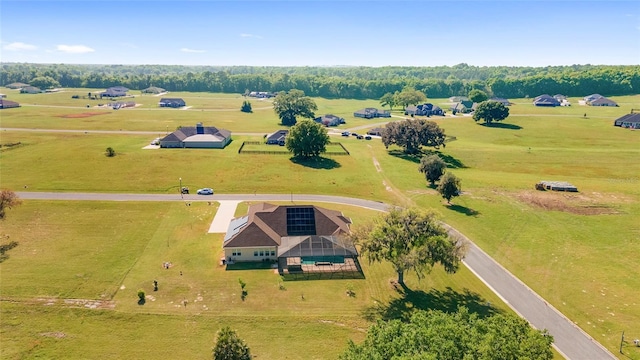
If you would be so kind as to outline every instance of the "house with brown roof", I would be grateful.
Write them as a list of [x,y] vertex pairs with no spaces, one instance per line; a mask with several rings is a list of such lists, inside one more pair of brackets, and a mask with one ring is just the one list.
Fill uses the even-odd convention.
[[231,132],[227,130],[221,129],[214,127],[206,127],[201,123],[197,123],[195,127],[182,127],[170,134],[160,140],[160,148],[223,148],[231,142]]
[[226,262],[249,262],[278,261],[282,270],[301,269],[305,266],[331,266],[355,261],[358,255],[354,245],[348,241],[346,236],[350,231],[351,220],[340,212],[313,205],[277,205],[266,203],[260,203],[249,206],[247,215],[233,219],[230,223],[223,242],[223,247]]

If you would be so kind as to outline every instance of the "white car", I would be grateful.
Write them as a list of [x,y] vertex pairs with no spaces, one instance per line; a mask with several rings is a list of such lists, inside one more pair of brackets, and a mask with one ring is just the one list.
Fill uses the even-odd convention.
[[209,188],[201,188],[203,189],[198,189],[197,192],[198,195],[213,195],[214,192],[213,189]]

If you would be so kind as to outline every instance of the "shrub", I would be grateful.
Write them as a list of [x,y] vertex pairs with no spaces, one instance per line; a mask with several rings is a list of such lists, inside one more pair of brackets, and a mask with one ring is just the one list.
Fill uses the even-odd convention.
[[105,155],[108,157],[114,157],[116,154],[115,150],[111,147],[108,147],[105,152]]

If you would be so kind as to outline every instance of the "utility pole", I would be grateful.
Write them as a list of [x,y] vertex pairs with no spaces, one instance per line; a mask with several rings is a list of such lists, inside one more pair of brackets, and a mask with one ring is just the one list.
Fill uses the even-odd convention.
[[622,354],[623,354],[623,350],[622,349],[624,341],[624,330],[623,330],[621,338],[621,340],[619,352]]

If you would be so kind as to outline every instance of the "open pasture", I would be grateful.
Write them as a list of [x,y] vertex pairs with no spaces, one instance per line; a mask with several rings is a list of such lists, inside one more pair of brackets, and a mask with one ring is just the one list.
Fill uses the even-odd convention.
[[[12,219],[3,230],[19,242],[2,264],[3,280],[0,284],[3,320],[0,324],[3,341],[0,354],[3,359],[15,359],[28,357],[63,358],[133,357],[143,359],[156,359],[160,353],[171,353],[172,357],[201,358],[208,356],[217,330],[225,325],[232,326],[249,345],[253,354],[265,359],[317,359],[336,358],[346,347],[346,339],[362,340],[367,327],[375,319],[405,317],[414,308],[452,310],[461,304],[482,315],[510,310],[464,267],[456,275],[447,275],[440,268],[421,281],[410,275],[406,281],[410,291],[395,291],[388,281],[396,277],[389,263],[370,266],[363,258],[362,264],[366,279],[283,282],[271,268],[230,271],[219,265],[222,235],[206,233],[217,206],[197,201],[187,207],[181,202],[164,203],[70,202],[28,201],[11,213]],[[357,224],[378,214],[372,211],[329,204],[317,204],[326,207],[341,210]],[[239,277],[246,283],[248,293],[243,302],[240,295]],[[146,291],[147,299],[143,306],[137,303],[138,289]],[[153,291],[152,280],[158,280],[159,291]],[[354,289],[355,297],[346,296],[347,289]],[[169,270],[162,267],[163,262],[172,262]],[[21,224],[33,224],[24,230]]]
[[[511,117],[493,126],[477,125],[470,116],[432,117],[449,135],[457,137],[439,152],[450,165],[449,170],[462,179],[463,194],[448,207],[417,171],[417,158],[407,157],[393,147],[386,150],[379,140],[361,141],[351,138],[340,139],[352,155],[330,157],[315,166],[294,163],[286,156],[237,154],[243,140],[261,141],[261,136],[234,136],[234,141],[224,150],[141,150],[155,135],[64,134],[3,131],[0,135],[1,144],[20,142],[24,144],[0,151],[3,187],[19,190],[26,184],[33,191],[75,191],[177,193],[179,177],[192,188],[209,186],[222,193],[312,193],[350,196],[437,209],[445,221],[461,231],[612,352],[617,354],[622,330],[629,337],[640,336],[640,312],[638,271],[640,195],[639,132],[613,126],[613,119],[640,107],[639,96],[611,97],[621,105],[616,108],[579,106],[576,99],[570,99],[573,106],[565,108],[537,108],[527,99],[512,99]],[[190,115],[224,113],[168,109],[130,112],[159,115],[139,120],[120,118],[110,123],[110,117],[126,114],[128,109],[85,118],[63,118],[48,116],[48,110],[60,115],[70,109],[26,107],[2,111],[2,127],[13,127],[54,128],[118,130],[121,123],[139,130],[164,132],[164,128],[181,124],[193,126]],[[376,101],[330,100],[316,99],[319,106],[336,106],[330,111],[338,115],[367,106],[379,107]],[[534,184],[540,180],[570,181],[581,191],[576,194],[534,191]],[[251,132],[267,133],[276,128],[277,119],[271,110],[263,110],[273,118],[248,125],[235,118],[228,123]],[[254,349],[252,339],[258,343],[259,333],[252,333],[251,321],[244,317],[236,328]],[[625,353],[630,359],[640,359],[640,350],[627,346]],[[348,116],[345,128],[380,120],[351,120]],[[104,148],[112,146],[119,154],[114,158],[104,157]],[[165,118],[168,114],[185,116],[179,120]],[[257,282],[278,286],[262,278],[256,278]],[[235,276],[228,288],[238,287]],[[252,335],[243,335],[242,326]],[[11,115],[23,112],[24,117]]]

